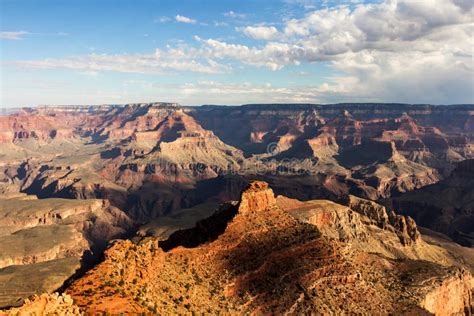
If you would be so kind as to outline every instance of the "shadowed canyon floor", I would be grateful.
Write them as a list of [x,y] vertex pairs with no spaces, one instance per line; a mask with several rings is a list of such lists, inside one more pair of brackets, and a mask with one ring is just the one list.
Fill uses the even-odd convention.
[[[61,308],[84,311],[197,312],[229,313],[306,312],[416,313],[427,311],[439,314],[471,310],[472,298],[472,197],[474,105],[439,106],[398,104],[266,105],[182,107],[176,104],[152,103],[126,105],[47,107],[17,110],[0,118],[0,308],[21,305],[28,296],[66,289],[74,303],[66,296],[38,296],[26,303],[25,308]],[[254,183],[241,194],[251,178],[267,181]],[[100,261],[104,261],[82,277],[83,273]],[[133,236],[130,240],[112,241]]]

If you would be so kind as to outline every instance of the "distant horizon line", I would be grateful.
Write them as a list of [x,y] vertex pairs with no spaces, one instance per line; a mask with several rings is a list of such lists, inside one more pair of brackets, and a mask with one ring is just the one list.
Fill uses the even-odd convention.
[[80,108],[103,107],[143,106],[151,106],[184,107],[232,107],[255,106],[287,106],[291,105],[300,106],[324,106],[347,105],[365,105],[369,106],[378,105],[428,106],[474,106],[474,103],[454,103],[450,104],[418,103],[394,102],[348,102],[326,103],[304,103],[296,102],[292,103],[284,102],[258,103],[226,104],[209,104],[189,105],[181,104],[177,102],[172,102],[152,101],[150,102],[139,102],[117,103],[79,104],[42,104],[23,106],[6,106],[0,105],[0,111],[42,108],[54,107],[63,108]]

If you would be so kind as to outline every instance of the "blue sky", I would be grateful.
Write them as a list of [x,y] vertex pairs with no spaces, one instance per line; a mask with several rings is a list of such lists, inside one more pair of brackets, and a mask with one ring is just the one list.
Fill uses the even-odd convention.
[[1,0],[1,95],[0,106],[5,107],[45,104],[90,104],[167,101],[191,105],[208,104],[237,104],[257,102],[368,102],[451,103],[473,103],[473,64],[472,53],[473,5],[467,0],[430,0],[422,1],[392,0],[371,2],[358,0],[336,1],[289,0],[281,1],[80,1],[19,1]]

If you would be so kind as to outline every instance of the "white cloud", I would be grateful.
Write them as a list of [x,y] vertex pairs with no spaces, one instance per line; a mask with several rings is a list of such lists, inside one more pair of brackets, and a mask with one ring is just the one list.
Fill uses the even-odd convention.
[[181,23],[194,24],[197,22],[197,21],[188,17],[180,15],[176,15],[175,18],[176,21]]
[[256,84],[247,82],[241,83],[224,83],[213,81],[200,81],[192,83],[186,83],[175,88],[180,92],[176,99],[185,104],[213,104],[232,104],[255,103],[264,103],[313,102],[320,102],[322,94],[322,87],[301,86],[289,87],[274,86],[268,83]]
[[276,71],[286,66],[323,62],[329,65],[338,72],[321,85],[293,88],[256,86],[252,87],[211,82],[194,83],[185,87],[189,96],[198,91],[211,98],[211,92],[222,97],[243,94],[251,100],[250,92],[274,102],[277,97],[282,100],[331,102],[348,101],[391,101],[439,103],[455,103],[474,102],[474,68],[473,59],[474,3],[470,0],[386,0],[380,3],[341,6],[310,11],[302,18],[284,21],[279,31],[274,26],[255,25],[237,29],[248,36],[263,41],[256,45],[247,45],[210,38],[204,39],[196,37],[197,45],[181,43],[164,50],[157,50],[155,54],[89,55],[80,57],[16,62],[20,65],[41,68],[64,68],[85,71],[107,71],[153,73],[168,73],[189,71],[207,74],[227,72],[231,70],[229,62],[265,68]]
[[[355,96],[362,100],[377,101],[383,100],[396,102],[441,103],[447,104],[456,103],[474,102],[474,80],[472,63],[467,64],[458,60],[450,54],[446,54],[442,51],[426,53],[422,52],[373,52],[363,51],[349,54],[338,62],[334,62],[334,66],[346,74],[345,80],[350,80],[350,84],[345,91],[348,95]],[[340,82],[342,78],[335,77],[335,82]]]
[[125,54],[119,55],[95,54],[91,54],[84,56],[59,59],[30,60],[16,61],[13,63],[19,66],[31,68],[48,69],[64,69],[79,70],[85,72],[96,72],[107,71],[127,73],[158,74],[171,74],[175,72],[192,72],[208,74],[222,73],[230,71],[230,67],[210,59],[198,59],[191,56],[185,56],[183,51],[177,49],[161,50],[157,49],[153,54]]
[[258,67],[264,66],[272,70],[278,70],[289,64],[297,64],[300,62],[294,59],[290,51],[296,48],[284,43],[269,43],[262,48],[253,47],[237,44],[230,44],[212,39],[202,40],[204,45],[203,52],[218,59],[229,58],[235,59],[249,65],[260,66]]
[[29,32],[21,31],[17,31],[13,32],[0,32],[0,39],[13,40],[21,40],[23,39],[25,35],[29,34]]
[[[298,44],[302,52],[295,57],[302,62],[330,61],[334,67],[342,72],[344,76],[332,78],[334,82],[340,82],[346,88],[339,91],[338,98],[344,98],[343,92],[361,100],[445,103],[474,102],[474,75],[472,49],[474,45],[472,34],[474,27],[473,2],[463,1],[429,0],[421,1],[388,0],[382,3],[358,5],[354,10],[344,7],[314,11],[302,19],[294,19],[287,22],[284,30],[285,36],[280,40]],[[344,82],[350,82],[350,87]]]
[[161,17],[154,19],[154,23],[166,23],[171,21],[171,18],[166,16],[161,16]]
[[445,103],[474,102],[474,67],[473,60],[474,2],[465,0],[432,0],[420,1],[398,0],[386,0],[385,2],[374,4],[359,4],[352,9],[346,6],[316,10],[308,13],[304,18],[287,20],[280,32],[256,29],[251,26],[247,27],[248,35],[262,39],[267,36],[267,42],[262,46],[251,46],[228,43],[211,39],[201,40],[209,56],[216,58],[232,58],[249,65],[264,66],[277,71],[287,65],[321,62],[328,62],[342,74],[333,77],[327,87],[331,89],[328,98],[338,97],[342,99],[352,96],[352,100],[395,101]]
[[243,19],[246,18],[246,14],[240,13],[235,12],[231,10],[232,11],[229,11],[222,14],[225,16],[231,18]]
[[254,39],[263,40],[271,40],[276,38],[279,33],[277,29],[273,26],[248,26],[241,29],[244,34],[249,37]]
[[225,27],[229,26],[229,24],[225,22],[218,21],[214,21],[214,26],[217,27]]

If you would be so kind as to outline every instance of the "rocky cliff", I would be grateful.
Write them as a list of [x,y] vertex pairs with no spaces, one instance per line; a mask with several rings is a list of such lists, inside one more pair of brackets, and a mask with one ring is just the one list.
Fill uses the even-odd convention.
[[[80,283],[83,288],[111,297],[118,310],[127,304],[136,311],[186,312],[186,306],[205,313],[205,303],[215,312],[304,312],[311,306],[320,306],[320,313],[340,313],[342,301],[338,293],[353,297],[343,311],[370,313],[383,312],[376,304],[385,304],[395,314],[404,306],[443,313],[442,304],[456,309],[467,302],[464,281],[457,283],[450,267],[463,265],[445,249],[424,239],[414,222],[445,233],[463,245],[472,245],[471,205],[474,105],[441,106],[398,104],[353,104],[319,105],[309,104],[182,107],[176,104],[148,103],[123,105],[42,107],[19,110],[0,116],[0,243],[0,278],[8,285],[0,295],[0,306],[16,304],[33,293],[56,291],[91,256],[99,255],[111,239],[124,235],[133,224],[143,225],[137,238],[141,243],[119,242],[108,251],[106,262],[98,267],[109,279],[93,276],[88,281],[102,286],[102,290]],[[441,285],[435,282],[431,288],[423,287],[414,298],[399,304],[397,300],[410,295],[401,284],[421,270],[434,271],[418,281],[447,280]],[[198,279],[207,281],[196,287],[205,300],[177,295]],[[195,264],[196,274],[176,273],[187,265],[178,254]],[[443,297],[461,290],[463,299],[455,302]],[[78,287],[71,290],[85,308],[86,300]],[[373,295],[374,302],[360,296],[361,290]],[[253,182],[246,188],[247,179],[261,179],[271,183]],[[292,281],[280,289],[280,276]],[[103,310],[104,305],[93,303],[89,310]],[[21,287],[30,278],[32,288]],[[166,305],[153,292],[165,297]],[[238,201],[214,206],[230,199]],[[299,293],[287,297],[282,292]],[[386,208],[372,201],[385,202]],[[149,278],[146,285],[139,280]]]
[[103,250],[111,239],[123,236],[132,228],[133,223],[128,216],[121,211],[110,205],[108,201],[100,200],[34,199],[30,197],[21,196],[5,198],[0,198],[0,282],[2,286],[0,290],[0,307],[17,305],[30,295],[57,290],[67,280],[73,276],[82,268],[89,265],[98,258]]
[[474,304],[473,300],[474,280],[471,273],[465,270],[457,270],[447,277],[441,280],[431,280],[430,288],[426,289],[417,289],[423,292],[420,306],[435,315],[450,315],[462,313],[468,315],[474,313]]
[[243,213],[253,211],[263,211],[268,209],[274,206],[276,202],[273,191],[269,188],[268,183],[259,181],[250,182],[246,189],[242,192],[238,208],[239,213]]
[[[385,198],[435,183],[451,171],[454,163],[472,156],[472,105],[446,107],[393,104],[283,105],[247,105],[239,107],[184,107],[174,104],[149,103],[93,107],[68,106],[62,107],[42,107],[22,110],[0,117],[0,137],[4,143],[0,156],[7,163],[0,166],[0,192],[21,191],[41,197],[92,198],[107,198],[117,207],[130,209],[130,215],[141,221],[191,206],[192,202],[174,198],[201,181],[227,175],[313,177],[313,185],[337,195],[350,193],[372,199]],[[139,202],[130,203],[130,195]],[[175,192],[168,197],[169,188]]]
[[410,216],[397,215],[392,211],[387,211],[386,208],[374,202],[350,195],[344,199],[344,203],[353,210],[365,216],[373,222],[374,224],[383,229],[394,229],[400,240],[403,245],[408,245],[417,242],[421,238],[415,222]]

